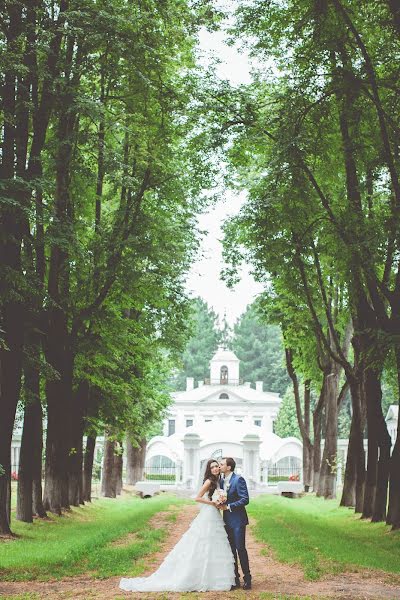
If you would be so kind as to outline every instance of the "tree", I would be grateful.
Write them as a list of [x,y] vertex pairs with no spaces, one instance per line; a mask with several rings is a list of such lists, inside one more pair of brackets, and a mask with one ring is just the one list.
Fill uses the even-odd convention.
[[172,385],[178,390],[182,390],[186,389],[186,377],[192,377],[198,381],[204,381],[209,375],[209,364],[212,357],[216,351],[221,339],[221,333],[218,328],[217,322],[218,318],[215,312],[209,307],[205,301],[200,298],[196,298],[193,302],[192,309],[192,319],[191,323],[192,331],[192,335],[187,344],[181,359],[183,364],[183,369],[174,377]]
[[289,381],[284,365],[284,353],[282,337],[279,328],[275,325],[263,323],[256,303],[248,306],[235,325],[232,343],[232,348],[240,361],[240,379],[254,383],[255,381],[262,380],[266,389],[273,392],[278,392],[282,397],[287,389]]
[[[163,383],[186,339],[188,305],[183,283],[198,244],[194,215],[205,206],[202,190],[207,189],[213,169],[209,167],[190,101],[199,82],[194,70],[195,33],[202,24],[213,26],[215,13],[201,3],[195,6],[171,0],[161,5],[87,1],[78,4],[62,0],[51,5],[38,1],[28,5],[7,3],[1,8],[5,74],[1,91],[2,147],[0,173],[3,182],[1,203],[1,274],[8,287],[0,305],[4,342],[1,347],[0,494],[0,532],[10,534],[10,442],[24,368],[26,397],[36,399],[35,410],[40,409],[40,393],[44,391],[47,421],[44,505],[58,515],[64,507],[81,502],[82,439],[85,429],[89,434],[85,457],[85,485],[87,498],[95,436],[99,428],[110,427],[120,436],[136,417],[135,435],[145,435],[139,411],[149,424],[160,417],[168,399]],[[27,402],[18,504],[20,518],[30,520],[31,495],[39,474],[30,461],[30,448],[40,449],[42,441],[41,427],[30,428],[33,402]]]
[[295,400],[294,397],[293,392],[289,387],[283,397],[275,423],[275,433],[281,437],[296,437],[301,439],[301,436],[297,419]]
[[[372,3],[365,3],[361,14],[356,3],[336,1],[317,5],[311,2],[264,5],[257,1],[238,8],[237,35],[249,36],[254,54],[275,59],[281,67],[281,79],[266,82],[261,75],[247,88],[234,93],[228,101],[224,126],[235,138],[230,155],[250,191],[247,218],[242,225],[242,240],[253,248],[253,262],[261,279],[280,277],[280,269],[293,259],[322,355],[326,378],[339,366],[344,370],[351,392],[353,411],[344,498],[346,504],[355,493],[356,510],[377,521],[385,518],[390,445],[381,405],[381,377],[387,350],[397,345],[391,333],[397,328],[397,310],[393,303],[398,294],[397,263],[396,259],[398,212],[395,207],[399,197],[395,135],[398,114],[394,104],[395,74],[394,62],[386,60],[398,43],[387,23],[384,7],[369,20]],[[341,344],[345,341],[343,319],[336,320],[339,308],[355,327],[352,341],[354,360],[350,363]],[[365,413],[368,422],[369,456],[366,485],[362,444]],[[392,468],[391,499],[397,498],[399,488],[396,474]],[[279,261],[275,261],[272,253],[262,262],[262,255],[272,243]],[[396,448],[390,461],[393,466],[399,458]],[[329,403],[332,414],[337,411],[332,399]],[[338,393],[327,389],[331,398]],[[334,414],[327,424],[337,421]],[[384,81],[391,80],[389,89]]]

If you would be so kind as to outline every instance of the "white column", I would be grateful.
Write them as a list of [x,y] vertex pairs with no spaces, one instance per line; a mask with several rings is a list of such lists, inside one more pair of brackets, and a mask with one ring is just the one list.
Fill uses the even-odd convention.
[[259,436],[255,434],[248,434],[242,439],[243,451],[243,471],[244,477],[248,479],[250,487],[254,487],[260,483],[260,465],[259,450],[261,443]]
[[175,462],[175,485],[178,486],[181,484],[181,478],[182,466],[182,462],[180,459],[176,459]]
[[199,448],[201,439],[199,435],[195,433],[187,433],[182,440],[184,444],[183,474],[183,484],[190,489],[193,489],[198,483],[199,478],[200,458]]

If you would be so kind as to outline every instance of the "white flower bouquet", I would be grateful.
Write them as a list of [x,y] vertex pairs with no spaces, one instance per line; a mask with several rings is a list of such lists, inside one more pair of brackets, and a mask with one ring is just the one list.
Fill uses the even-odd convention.
[[212,496],[212,501],[218,503],[216,504],[221,504],[225,503],[227,499],[227,495],[226,491],[220,488],[216,488]]

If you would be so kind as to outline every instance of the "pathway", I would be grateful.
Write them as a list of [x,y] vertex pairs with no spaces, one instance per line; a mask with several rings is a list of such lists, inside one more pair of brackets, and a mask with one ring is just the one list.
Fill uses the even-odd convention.
[[[75,599],[80,600],[121,600],[127,598],[134,600],[176,600],[180,599],[195,600],[274,600],[283,600],[282,596],[299,600],[303,597],[322,600],[328,598],[339,600],[400,600],[400,577],[383,573],[371,572],[366,570],[329,576],[317,582],[305,581],[301,568],[277,562],[273,557],[267,546],[255,540],[251,526],[248,531],[247,544],[253,578],[253,588],[250,593],[242,590],[231,592],[215,592],[184,594],[168,593],[161,594],[153,593],[126,593],[118,589],[119,578],[112,578],[105,580],[96,580],[86,575],[47,582],[13,582],[0,584],[0,596],[28,593],[36,593],[40,599],[53,600]],[[198,509],[198,505],[189,505],[179,510],[179,516],[175,524],[166,519],[166,513],[161,513],[151,521],[154,527],[169,527],[169,533],[166,540],[158,552],[147,559],[148,568],[145,575],[150,574],[162,562],[163,558],[176,543],[195,516]]]

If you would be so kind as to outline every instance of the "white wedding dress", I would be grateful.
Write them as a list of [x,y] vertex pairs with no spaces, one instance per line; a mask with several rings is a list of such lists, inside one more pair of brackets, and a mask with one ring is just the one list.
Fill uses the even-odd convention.
[[156,572],[148,577],[136,578],[122,578],[119,586],[122,590],[129,591],[157,592],[168,591],[175,592],[206,591],[210,590],[219,591],[228,591],[235,582],[234,560],[225,529],[222,515],[218,509],[212,505],[202,504],[200,510],[188,529],[165,559]]

